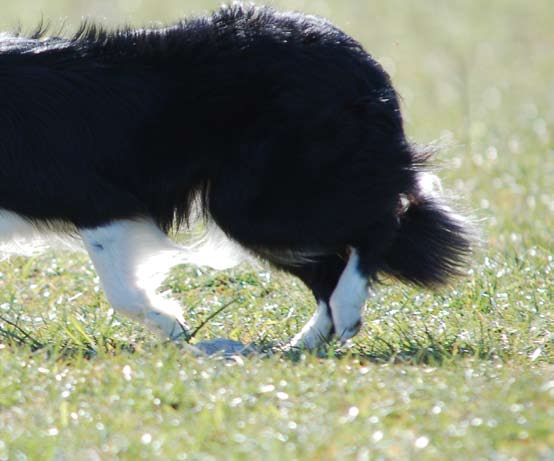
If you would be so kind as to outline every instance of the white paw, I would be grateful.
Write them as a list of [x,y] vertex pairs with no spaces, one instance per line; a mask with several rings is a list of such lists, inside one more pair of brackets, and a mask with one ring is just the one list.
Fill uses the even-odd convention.
[[320,301],[316,312],[298,334],[290,341],[289,348],[314,350],[330,341],[332,337],[333,322],[329,314],[329,309],[326,303]]
[[188,341],[190,338],[190,332],[184,320],[181,316],[176,316],[162,312],[151,310],[145,314],[145,322],[147,326],[164,338],[168,338],[173,341]]
[[297,334],[290,342],[290,347],[296,349],[301,349],[314,350],[327,343],[330,341],[332,336],[331,331],[331,326],[323,332],[315,328],[313,328],[308,331]]
[[362,325],[362,321],[360,316],[358,316],[357,319],[348,319],[346,322],[342,321],[335,321],[335,329],[336,335],[340,342],[343,343],[349,339],[355,336],[360,330]]

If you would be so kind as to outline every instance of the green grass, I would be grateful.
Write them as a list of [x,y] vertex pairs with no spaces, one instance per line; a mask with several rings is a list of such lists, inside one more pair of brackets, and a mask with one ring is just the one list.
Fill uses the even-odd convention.
[[[364,327],[347,350],[330,349],[326,357],[277,355],[234,361],[196,358],[170,344],[161,344],[144,329],[112,312],[99,289],[98,279],[84,255],[52,254],[31,259],[15,258],[0,265],[0,461],[49,460],[442,460],[554,460],[554,152],[554,106],[552,45],[554,41],[554,4],[548,0],[524,3],[517,0],[465,1],[296,1],[274,3],[325,15],[359,39],[385,65],[402,95],[409,136],[424,143],[441,138],[444,182],[481,223],[485,244],[468,277],[436,295],[385,281],[367,305]],[[243,268],[219,273],[182,266],[172,273],[165,286],[186,306],[187,318],[194,328],[225,303],[234,302],[198,332],[196,340],[218,337],[265,343],[280,342],[293,335],[310,315],[313,300],[297,281],[262,268]],[[214,7],[218,2],[134,1],[4,0],[0,22],[7,29],[20,22],[28,29],[44,15],[56,26],[64,16],[70,30],[82,15],[107,16],[106,23],[148,23]]]

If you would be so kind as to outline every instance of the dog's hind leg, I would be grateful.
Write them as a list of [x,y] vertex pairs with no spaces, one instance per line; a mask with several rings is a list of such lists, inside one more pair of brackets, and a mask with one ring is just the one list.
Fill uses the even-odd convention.
[[188,329],[184,321],[179,303],[155,293],[171,266],[181,263],[179,250],[151,220],[141,220],[118,220],[100,227],[79,229],[86,248],[96,269],[108,300],[115,309],[146,324],[150,328],[164,338],[176,339],[181,338],[188,339]]

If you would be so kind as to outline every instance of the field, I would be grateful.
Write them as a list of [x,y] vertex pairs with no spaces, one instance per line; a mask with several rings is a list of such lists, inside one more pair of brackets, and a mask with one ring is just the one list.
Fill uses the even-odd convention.
[[[163,344],[137,325],[110,310],[90,263],[83,254],[51,253],[31,258],[17,257],[0,263],[0,461],[199,460],[446,460],[501,461],[554,460],[554,140],[554,4],[550,0],[428,1],[383,0],[311,1],[275,1],[275,5],[324,15],[353,35],[388,69],[401,95],[410,138],[421,143],[437,142],[443,146],[438,158],[445,185],[480,225],[484,243],[468,276],[439,293],[428,293],[385,280],[366,304],[364,328],[349,347],[316,355],[253,357],[233,361],[195,357],[170,344]],[[200,328],[194,340],[222,337],[265,344],[283,341],[301,328],[313,309],[310,294],[295,280],[259,265],[220,273],[184,266],[174,270],[164,286],[184,304],[190,325],[197,326],[224,304],[230,305]],[[67,33],[76,27],[82,14],[98,18],[108,25],[163,22],[218,6],[218,1],[138,0],[2,0],[1,28],[31,30],[43,16],[55,31],[64,22]]]

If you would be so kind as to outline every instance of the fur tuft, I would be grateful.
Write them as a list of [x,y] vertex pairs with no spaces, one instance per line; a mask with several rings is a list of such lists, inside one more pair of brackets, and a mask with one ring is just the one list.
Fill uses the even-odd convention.
[[227,236],[213,221],[208,221],[202,234],[186,246],[181,248],[182,250],[181,263],[191,264],[199,266],[206,266],[218,270],[229,269],[243,262],[252,262],[253,258],[248,252],[237,243]]
[[80,239],[75,238],[75,230],[65,223],[59,222],[44,223],[40,226],[11,211],[0,209],[0,262],[12,256],[16,255],[27,256],[35,256],[49,249],[80,251],[84,250]]
[[464,274],[470,260],[476,240],[472,227],[468,220],[443,203],[441,196],[442,189],[439,178],[429,173],[419,173],[418,190],[416,195],[409,195],[399,218],[400,224],[397,236],[385,258],[385,271],[402,281],[429,288],[435,288],[448,282],[450,278]]

